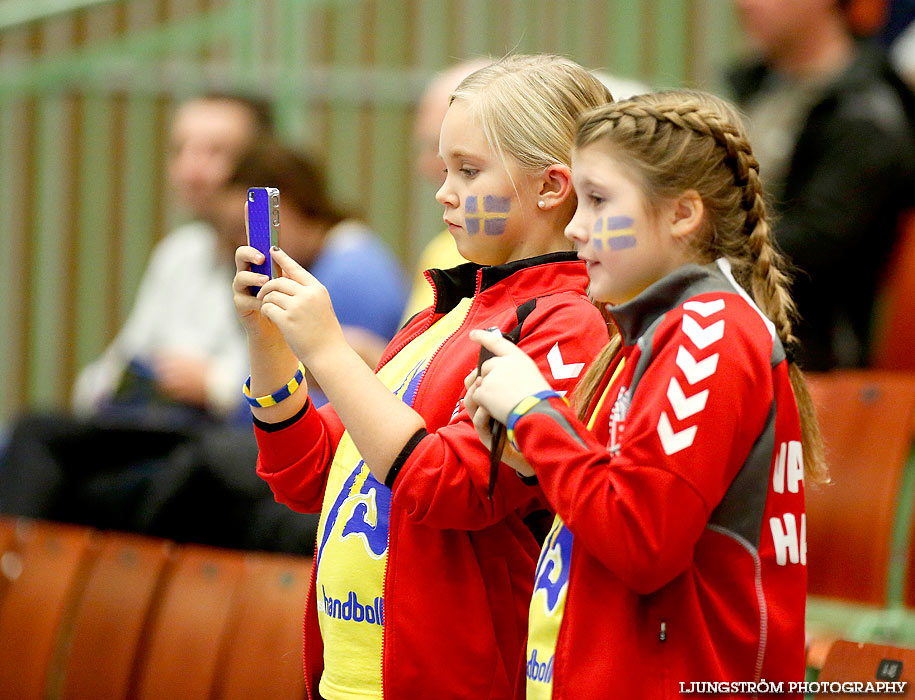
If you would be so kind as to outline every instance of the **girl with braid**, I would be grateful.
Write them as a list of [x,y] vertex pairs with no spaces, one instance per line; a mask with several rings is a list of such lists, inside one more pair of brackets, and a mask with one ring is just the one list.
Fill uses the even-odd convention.
[[781,257],[772,242],[757,165],[736,112],[726,102],[704,93],[680,91],[645,95],[591,110],[580,118],[571,168],[579,206],[565,233],[589,268],[591,298],[607,308],[620,332],[593,363],[569,404],[552,390],[525,354],[493,333],[476,331],[470,336],[497,355],[467,377],[465,402],[481,438],[488,444],[490,417],[505,423],[511,448],[502,459],[526,478],[536,478],[557,515],[538,562],[530,610],[526,665],[528,699],[670,698],[709,687],[751,697],[761,680],[788,685],[804,678],[806,566],[804,480],[822,471],[818,436],[804,379],[792,359],[792,307]]

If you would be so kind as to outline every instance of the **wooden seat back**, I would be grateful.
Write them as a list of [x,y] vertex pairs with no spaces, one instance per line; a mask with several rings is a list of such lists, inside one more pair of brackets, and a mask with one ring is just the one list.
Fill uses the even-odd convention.
[[217,676],[227,670],[218,666],[218,656],[228,630],[230,617],[235,607],[236,594],[244,569],[243,552],[191,545],[185,545],[180,549],[175,565],[165,583],[161,599],[147,629],[144,648],[139,651],[138,683],[135,697],[139,700],[162,700],[166,698],[209,698]]
[[853,686],[845,686],[853,692],[818,692],[814,698],[850,698],[873,697],[915,698],[915,649],[838,640],[832,646],[817,680],[821,684],[826,683],[833,687],[835,683],[846,684],[862,683],[866,689],[868,683],[905,682],[905,693],[888,695],[887,691],[878,694],[854,692]]
[[61,700],[126,700],[132,696],[132,685],[137,653],[162,585],[165,572],[174,547],[169,541],[113,532],[100,533],[99,550],[76,610],[67,645],[68,653],[64,661]]
[[220,664],[222,671],[213,696],[214,700],[300,700],[306,695],[302,662],[303,622],[311,563],[311,558],[261,553],[246,554],[244,572]]
[[870,364],[873,368],[891,370],[915,370],[915,211],[908,211],[901,217],[896,240],[878,297],[874,337],[872,343]]
[[[808,591],[812,594],[883,606],[887,601],[887,584],[898,493],[912,442],[915,407],[915,374],[872,371],[842,371],[808,376],[808,382],[818,413],[832,484],[807,486]],[[850,575],[857,571],[865,575]]]
[[0,656],[0,686],[3,696],[20,700],[43,700],[53,689],[55,678],[51,672],[53,659],[60,654],[58,644],[60,631],[64,628],[83,587],[93,553],[94,533],[90,528],[46,522],[21,520],[17,523],[12,544],[5,554],[8,558],[5,565],[4,575],[8,580],[0,605],[0,636],[3,652]]

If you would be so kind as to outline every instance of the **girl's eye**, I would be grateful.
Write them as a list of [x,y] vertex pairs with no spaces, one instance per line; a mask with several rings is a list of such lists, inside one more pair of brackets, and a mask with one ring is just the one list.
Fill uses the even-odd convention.
[[588,197],[593,206],[597,207],[603,204],[605,200],[604,198],[598,195],[594,194],[590,194]]
[[465,166],[460,169],[460,171],[465,177],[472,178],[478,174],[479,170],[469,167]]

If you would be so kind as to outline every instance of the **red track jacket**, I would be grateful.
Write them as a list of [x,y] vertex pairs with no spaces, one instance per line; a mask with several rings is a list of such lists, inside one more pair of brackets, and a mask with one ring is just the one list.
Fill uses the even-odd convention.
[[610,309],[623,337],[625,362],[589,433],[561,399],[542,401],[515,424],[515,440],[536,469],[541,487],[572,535],[571,562],[558,582],[538,570],[538,586],[568,586],[554,659],[537,658],[553,681],[553,699],[581,700],[677,698],[695,682],[743,682],[803,680],[806,577],[805,518],[799,419],[783,349],[771,326],[732,279],[726,261],[706,267],[686,265],[655,284],[632,301]]
[[[465,297],[473,297],[467,319],[434,356],[419,385],[412,405],[425,419],[427,432],[419,431],[400,454],[389,519],[388,560],[384,588],[383,686],[385,698],[418,700],[451,697],[511,699],[523,653],[528,608],[539,545],[523,518],[546,507],[541,489],[524,484],[510,468],[503,466],[492,503],[486,498],[489,452],[476,435],[462,402],[464,378],[476,364],[479,346],[465,338],[470,329],[497,326],[506,332],[516,328],[523,317],[518,344],[533,357],[558,390],[571,390],[587,364],[608,340],[607,326],[586,295],[588,279],[584,265],[571,253],[558,253],[499,266],[462,265],[451,270],[426,272],[435,289],[435,304],[410,320],[389,345],[379,367]],[[278,500],[301,512],[316,512],[321,506],[328,470],[343,428],[332,407],[326,406],[277,425],[255,424],[259,448],[258,473],[269,483]],[[315,698],[323,667],[323,645],[318,626],[313,572],[305,623],[305,668],[309,696]]]

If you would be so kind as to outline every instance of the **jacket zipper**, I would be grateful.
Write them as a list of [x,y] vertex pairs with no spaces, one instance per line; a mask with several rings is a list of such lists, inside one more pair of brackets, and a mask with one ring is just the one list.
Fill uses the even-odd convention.
[[381,361],[375,371],[376,373],[407,345],[427,330],[433,325],[433,319],[436,315],[434,311],[436,307],[438,294],[437,288],[427,270],[423,273],[430,282],[433,289],[433,295],[432,312],[427,320],[419,329],[404,340],[395,348],[384,354]]
[[[385,623],[382,627],[381,685],[383,698],[387,697],[387,679],[384,671],[387,656],[386,643],[387,636],[386,631],[387,625],[390,619],[386,612],[388,597],[387,581],[391,554],[393,547],[395,529],[393,520],[397,513],[396,509],[392,507],[389,518],[388,555],[385,560],[383,583],[383,607]],[[428,371],[441,348],[462,329],[473,308],[478,295],[481,282],[481,271],[477,271],[477,283],[474,295],[462,321],[452,333],[441,342],[430,357],[426,367]],[[434,324],[430,323],[424,324],[420,331],[410,337],[385,359],[385,364],[417,337],[429,329]],[[414,400],[414,406],[425,379],[424,375],[416,389]],[[437,290],[433,283],[434,298],[437,298]],[[432,304],[434,309],[435,299]]]

